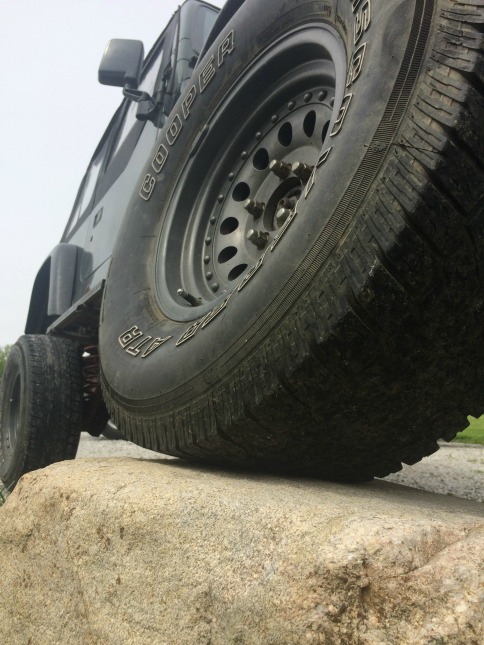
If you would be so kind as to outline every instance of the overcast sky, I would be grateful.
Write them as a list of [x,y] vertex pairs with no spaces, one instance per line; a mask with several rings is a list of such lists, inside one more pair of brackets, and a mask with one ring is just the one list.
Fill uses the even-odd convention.
[[[24,330],[33,282],[41,264],[60,239],[83,175],[95,147],[122,97],[120,88],[102,86],[97,83],[97,71],[106,43],[112,38],[135,38],[143,41],[147,52],[180,3],[174,0],[14,0],[0,0],[0,214],[1,236],[0,271],[0,346],[14,343]],[[213,0],[212,4],[222,6],[225,0]]]

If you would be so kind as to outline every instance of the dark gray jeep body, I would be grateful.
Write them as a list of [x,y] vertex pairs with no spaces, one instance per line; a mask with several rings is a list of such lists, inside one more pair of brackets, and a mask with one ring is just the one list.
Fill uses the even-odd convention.
[[[136,89],[150,95],[140,102],[126,97],[113,117],[94,153],[79,189],[72,212],[60,242],[51,252],[40,269],[35,280],[25,330],[25,334],[41,334],[61,330],[85,341],[94,339],[98,333],[96,315],[118,232],[139,179],[142,168],[153,147],[159,132],[188,81],[219,14],[219,9],[199,0],[187,0],[174,15],[144,61]],[[123,55],[123,41],[111,41],[120,45],[104,65]],[[102,79],[100,70],[100,83],[126,86],[122,78],[111,81],[108,76]],[[128,53],[128,63],[134,58]],[[152,109],[147,115],[147,107]]]

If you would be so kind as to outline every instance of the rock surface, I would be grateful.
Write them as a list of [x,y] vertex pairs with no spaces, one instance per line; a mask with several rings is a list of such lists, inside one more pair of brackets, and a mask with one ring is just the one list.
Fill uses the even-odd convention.
[[395,644],[460,643],[467,645],[482,643],[484,517],[482,505],[383,482],[354,486],[300,479],[289,479],[189,467],[173,460],[144,461],[120,457],[116,459],[82,459],[58,464],[25,476],[0,512],[0,643],[11,645],[138,645],[312,644]]

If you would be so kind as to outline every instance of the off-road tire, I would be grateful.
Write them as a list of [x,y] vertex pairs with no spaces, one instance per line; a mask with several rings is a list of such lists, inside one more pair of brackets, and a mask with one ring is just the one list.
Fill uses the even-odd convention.
[[[409,0],[316,2],[247,0],[222,32],[199,65],[200,83],[191,102],[187,90],[168,122],[147,165],[118,240],[107,285],[100,330],[102,379],[106,403],[116,425],[136,444],[178,456],[295,471],[348,480],[383,476],[436,451],[439,437],[448,440],[465,427],[467,414],[478,416],[484,411],[483,371],[484,290],[483,59],[484,2],[480,0]],[[305,101],[322,118],[327,106],[333,110],[312,165],[318,166],[311,178],[305,176],[297,204],[281,229],[264,222],[259,259],[251,263],[242,202],[263,192],[273,148],[290,161],[298,110],[305,125]],[[317,56],[322,42],[336,73],[316,94],[310,68]],[[231,253],[221,254],[224,234],[235,236],[233,246],[246,267],[234,281],[222,266]],[[302,51],[308,52],[307,86],[291,77],[291,69],[305,70]],[[234,203],[235,222],[222,229]],[[205,274],[203,243],[209,250]],[[346,68],[341,79],[341,50]],[[214,274],[223,276],[214,290]],[[305,50],[296,39],[308,39]],[[327,90],[335,99],[327,105]]]
[[79,347],[76,343],[62,338],[40,335],[24,335],[13,346],[8,356],[0,388],[0,478],[7,489],[12,489],[23,474],[62,460],[73,459],[76,454],[81,432],[83,397],[81,370],[81,357]]

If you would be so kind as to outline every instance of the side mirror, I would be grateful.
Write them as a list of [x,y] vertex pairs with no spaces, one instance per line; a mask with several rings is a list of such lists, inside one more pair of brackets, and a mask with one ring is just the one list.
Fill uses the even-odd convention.
[[119,39],[112,39],[108,44],[104,52],[99,69],[98,75],[98,79],[101,84],[120,87],[137,88],[139,83],[140,76],[144,57],[144,50],[143,43],[137,40]]

